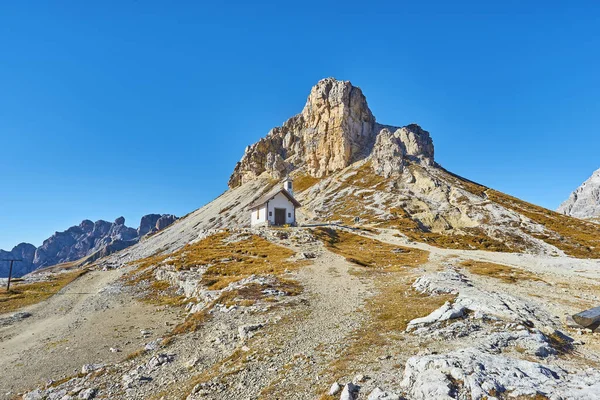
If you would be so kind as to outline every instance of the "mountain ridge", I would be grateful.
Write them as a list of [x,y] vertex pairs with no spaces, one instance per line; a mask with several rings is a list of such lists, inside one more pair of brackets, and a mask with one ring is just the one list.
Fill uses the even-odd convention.
[[[11,258],[21,259],[23,261],[15,262],[13,268],[13,276],[19,277],[39,268],[43,268],[66,262],[74,261],[98,253],[96,257],[105,256],[115,251],[119,251],[136,243],[145,235],[163,229],[174,222],[178,218],[170,214],[148,214],[141,218],[139,227],[137,229],[125,226],[125,217],[119,217],[113,223],[103,220],[93,222],[87,219],[83,220],[79,225],[75,225],[61,232],[57,231],[36,248],[32,243],[20,243],[10,251],[0,250],[0,260]],[[0,265],[0,277],[8,277],[9,264],[5,262]]]

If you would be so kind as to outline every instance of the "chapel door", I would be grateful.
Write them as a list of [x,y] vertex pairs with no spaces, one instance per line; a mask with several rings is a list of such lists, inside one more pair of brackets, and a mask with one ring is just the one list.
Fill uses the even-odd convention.
[[282,208],[275,208],[275,225],[284,225],[285,223],[285,221],[286,209]]

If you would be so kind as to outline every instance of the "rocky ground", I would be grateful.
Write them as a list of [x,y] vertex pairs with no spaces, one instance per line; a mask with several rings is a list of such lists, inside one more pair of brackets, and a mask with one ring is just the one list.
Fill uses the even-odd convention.
[[[600,261],[545,256],[442,249],[413,242],[391,230],[357,232],[400,253],[405,248],[428,252],[424,262],[414,266],[384,266],[374,269],[357,264],[316,238],[308,228],[291,228],[284,232],[257,231],[253,232],[293,252],[297,268],[284,271],[282,277],[296,281],[303,288],[300,294],[267,289],[269,296],[250,303],[214,302],[210,300],[232,289],[259,285],[268,288],[275,277],[253,275],[219,290],[206,291],[196,284],[202,279],[202,270],[168,275],[193,302],[188,305],[152,305],[143,300],[143,289],[125,284],[122,276],[131,272],[134,267],[94,271],[79,278],[47,301],[19,311],[32,314],[27,318],[1,316],[0,335],[3,399],[25,393],[25,399],[115,398],[132,399],[170,398],[207,399],[387,399],[514,398],[595,399],[600,391],[600,334],[565,326],[565,316],[599,304]],[[203,309],[206,318],[197,330],[170,335],[178,324]],[[464,262],[509,265],[508,272],[487,272],[466,267]],[[167,274],[159,268],[154,275],[167,279]],[[356,247],[357,256],[369,249]]]

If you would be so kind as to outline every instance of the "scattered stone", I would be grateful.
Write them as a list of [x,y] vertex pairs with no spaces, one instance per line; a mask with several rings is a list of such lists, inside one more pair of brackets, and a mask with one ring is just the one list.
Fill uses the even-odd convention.
[[161,354],[160,354],[153,357],[148,361],[147,366],[149,369],[153,369],[166,363],[173,361],[174,357],[173,355]]
[[105,366],[102,364],[85,364],[87,365],[83,365],[81,371],[82,374],[88,374],[92,372],[103,368]]
[[388,392],[384,391],[378,387],[376,387],[369,395],[367,399],[368,400],[400,400],[400,398],[398,395]]
[[95,396],[97,392],[97,389],[93,388],[89,388],[82,391],[78,394],[78,399],[87,400],[93,399]]
[[194,357],[186,362],[185,365],[188,368],[192,368],[196,366],[200,360],[200,358],[198,357]]
[[112,348],[112,346],[109,350],[111,351],[109,352],[116,353],[121,351],[121,350],[117,348]]
[[263,327],[265,325],[260,323],[258,324],[243,325],[239,327],[238,326],[238,331],[240,340],[245,340],[253,336],[254,332]]
[[43,400],[44,396],[42,391],[39,389],[37,389],[23,395],[22,399],[25,400]]
[[340,392],[341,388],[342,389],[338,382],[334,382],[331,386],[329,392],[327,393],[331,396],[335,395]]
[[144,348],[147,351],[154,351],[158,349],[162,340],[161,338],[158,339],[153,341],[146,344]]
[[0,319],[0,326],[6,326],[20,321],[24,319],[29,318],[32,314],[28,312],[17,312],[6,318],[4,318]]
[[347,384],[346,384],[343,389],[340,398],[340,400],[357,400],[360,388],[360,386],[357,386],[351,382]]

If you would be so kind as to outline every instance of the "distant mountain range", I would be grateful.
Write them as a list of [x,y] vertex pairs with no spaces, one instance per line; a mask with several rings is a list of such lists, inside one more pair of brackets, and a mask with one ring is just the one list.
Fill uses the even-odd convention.
[[[42,246],[36,247],[29,243],[20,243],[10,251],[0,250],[0,260],[15,258],[24,260],[14,263],[13,276],[18,277],[26,274],[34,270],[66,262],[78,260],[84,257],[89,257],[95,259],[123,249],[136,243],[145,235],[165,228],[177,220],[176,216],[169,214],[150,214],[142,217],[138,229],[125,226],[125,217],[119,217],[113,223],[102,220],[94,222],[90,220],[83,220],[79,225],[73,226],[62,232],[57,232],[43,242]],[[0,261],[0,277],[8,277],[9,263],[5,261]]]
[[600,218],[600,168],[594,172],[590,178],[583,183],[580,187],[575,190],[565,202],[561,204],[557,211],[566,215],[584,219],[595,219]]

